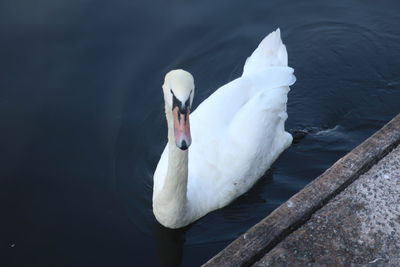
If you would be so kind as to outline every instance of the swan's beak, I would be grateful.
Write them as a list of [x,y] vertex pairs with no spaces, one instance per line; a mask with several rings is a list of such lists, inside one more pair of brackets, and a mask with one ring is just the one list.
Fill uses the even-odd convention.
[[173,112],[174,126],[174,130],[176,146],[182,150],[185,150],[190,146],[191,142],[190,126],[189,119],[189,113],[190,113],[189,109],[182,110],[181,111],[177,105],[172,111]]

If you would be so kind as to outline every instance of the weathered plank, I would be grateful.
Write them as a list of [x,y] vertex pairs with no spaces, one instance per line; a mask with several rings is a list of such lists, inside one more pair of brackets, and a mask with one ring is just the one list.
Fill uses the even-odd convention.
[[361,175],[367,171],[371,166],[381,159],[400,143],[400,113],[376,133],[339,160],[321,175],[303,189],[288,200],[244,234],[234,241],[223,250],[202,266],[247,266],[252,264],[261,258],[265,253],[269,251],[285,237],[305,223],[310,218],[313,213],[319,209]]

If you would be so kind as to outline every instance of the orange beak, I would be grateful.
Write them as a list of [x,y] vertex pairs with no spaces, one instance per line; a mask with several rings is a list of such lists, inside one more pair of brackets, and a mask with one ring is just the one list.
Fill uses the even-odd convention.
[[190,126],[189,119],[189,113],[190,113],[189,109],[185,110],[185,112],[181,113],[178,107],[174,107],[172,111],[173,112],[174,128],[175,140],[176,146],[182,150],[185,150],[190,146],[191,142]]

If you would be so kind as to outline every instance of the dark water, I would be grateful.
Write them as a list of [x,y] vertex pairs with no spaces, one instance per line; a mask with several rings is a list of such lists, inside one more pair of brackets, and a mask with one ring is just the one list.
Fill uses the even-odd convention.
[[[285,1],[127,1],[74,0],[62,1],[23,1],[3,0],[0,4],[0,208],[1,266],[159,266],[161,262],[172,265],[196,266],[204,262],[320,174],[335,161],[377,130],[400,111],[400,5],[398,1]],[[281,27],[283,39],[287,46],[290,66],[295,67],[297,80],[289,95],[287,129],[292,132],[307,131],[307,135],[289,148],[252,190],[227,207],[212,213],[182,230],[168,230],[157,224],[151,212],[152,175],[166,141],[166,127],[161,89],[164,73],[173,68],[184,68],[193,73],[196,83],[195,107],[216,89],[239,76],[245,59],[264,36],[277,27]]]

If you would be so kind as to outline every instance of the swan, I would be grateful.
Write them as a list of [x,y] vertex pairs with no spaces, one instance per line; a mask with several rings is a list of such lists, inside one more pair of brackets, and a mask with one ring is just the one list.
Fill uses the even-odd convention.
[[183,227],[212,211],[227,205],[236,198],[250,189],[278,157],[292,142],[292,136],[283,128],[287,118],[286,105],[289,88],[295,81],[294,70],[288,66],[286,48],[281,39],[279,28],[264,38],[245,63],[242,76],[221,87],[199,105],[195,111],[191,112],[195,89],[193,76],[188,72],[180,69],[171,71],[166,74],[162,87],[164,96],[166,117],[168,128],[168,142],[159,161],[154,174],[153,197],[153,212],[157,220],[166,227],[175,229]]

